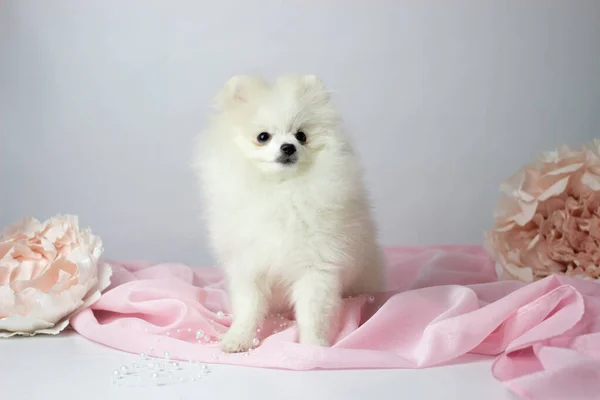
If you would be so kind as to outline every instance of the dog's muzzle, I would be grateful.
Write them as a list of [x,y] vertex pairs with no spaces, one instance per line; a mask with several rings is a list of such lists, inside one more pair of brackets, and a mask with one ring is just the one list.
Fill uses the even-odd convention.
[[296,154],[294,154],[290,156],[283,154],[279,156],[276,161],[281,164],[286,165],[292,165],[296,163],[298,158]]
[[289,143],[285,143],[280,146],[281,155],[277,158],[277,162],[284,165],[292,165],[296,163],[297,159],[297,150],[294,144]]

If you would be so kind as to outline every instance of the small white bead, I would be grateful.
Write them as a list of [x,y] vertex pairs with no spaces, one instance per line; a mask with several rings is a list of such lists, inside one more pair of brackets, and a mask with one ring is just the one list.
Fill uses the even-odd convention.
[[158,373],[154,373],[150,376],[154,379],[158,378]]
[[192,329],[191,328],[187,328],[187,332],[192,332]]
[[218,311],[216,315],[218,319],[223,319],[225,315],[224,314],[222,311]]
[[143,352],[141,354],[140,352],[140,356],[143,358],[146,358],[147,356],[147,354]]
[[171,332],[166,332],[167,337],[168,336],[171,336]]
[[258,346],[260,344],[260,340],[258,338],[254,338],[252,342],[252,343],[254,346]]
[[375,297],[371,295],[367,297],[369,298],[367,299],[369,303],[373,303],[375,301]]
[[164,354],[164,358],[166,359],[170,359],[171,355],[169,352],[165,352]]
[[259,329],[258,327],[256,330],[257,333],[260,333],[261,331],[260,327]]
[[119,371],[115,369],[113,372],[114,377],[115,376],[119,376],[120,374],[120,372]]
[[195,335],[196,339],[201,339],[204,335],[204,331],[202,330],[197,330]]
[[179,328],[175,331],[178,333],[182,332],[181,331],[181,329]]
[[124,374],[127,374],[129,371],[128,367],[124,365],[120,367],[120,372]]

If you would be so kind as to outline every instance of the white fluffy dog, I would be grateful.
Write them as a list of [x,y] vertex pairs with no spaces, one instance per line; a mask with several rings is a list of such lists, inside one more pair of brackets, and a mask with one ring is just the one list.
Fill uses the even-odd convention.
[[314,76],[284,76],[271,85],[259,76],[235,76],[228,81],[216,99],[217,113],[201,140],[194,160],[206,204],[207,223],[215,252],[228,277],[233,317],[232,325],[221,341],[221,349],[226,352],[246,351],[254,345],[257,327],[269,312],[280,312],[293,307],[298,327],[300,344],[329,346],[338,306],[343,296],[377,292],[382,288],[383,255],[377,242],[368,199],[364,188],[361,167],[347,139],[341,131],[340,118],[320,80]]

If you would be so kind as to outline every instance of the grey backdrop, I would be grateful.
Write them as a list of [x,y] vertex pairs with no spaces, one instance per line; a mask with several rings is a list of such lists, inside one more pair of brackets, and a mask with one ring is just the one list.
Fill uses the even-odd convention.
[[0,4],[0,226],[29,214],[43,219],[60,212],[79,213],[82,223],[103,237],[108,257],[180,261],[195,264],[211,264],[201,224],[194,177],[189,168],[191,141],[204,124],[211,99],[224,80],[235,73],[260,72],[271,76],[287,72],[318,73],[334,93],[364,161],[384,244],[419,244],[481,241],[481,233],[489,224],[499,182],[540,151],[563,143],[582,144],[600,133],[600,0],[528,1],[516,0],[392,1],[229,1],[3,0]]

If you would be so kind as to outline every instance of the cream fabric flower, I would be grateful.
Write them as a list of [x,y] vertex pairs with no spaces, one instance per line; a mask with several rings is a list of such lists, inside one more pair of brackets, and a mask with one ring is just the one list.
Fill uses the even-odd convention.
[[103,250],[100,238],[92,234],[90,230],[80,230],[77,217],[68,215],[54,217],[43,223],[33,218],[25,218],[0,233],[0,337],[7,337],[15,335],[33,335],[37,333],[57,334],[68,325],[70,317],[79,310],[89,306],[99,299],[101,293],[110,283],[111,270],[109,264],[98,262]]
[[512,177],[501,185],[501,191],[504,195],[496,205],[493,228],[485,233],[485,244],[488,251],[510,277],[529,282],[555,273],[579,276],[590,279],[600,279],[600,140],[596,139],[578,150],[563,146],[556,150],[542,154],[537,161],[522,168]]

